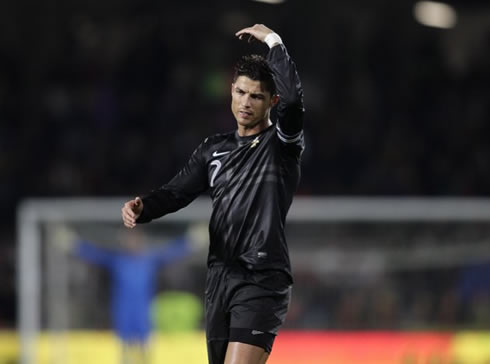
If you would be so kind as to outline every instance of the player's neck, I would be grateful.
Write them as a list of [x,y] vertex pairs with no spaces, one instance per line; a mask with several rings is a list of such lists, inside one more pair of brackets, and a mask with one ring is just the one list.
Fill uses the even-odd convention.
[[238,134],[240,137],[244,137],[254,135],[259,133],[271,126],[272,124],[271,120],[268,118],[265,119],[252,126],[246,127],[248,126],[238,125]]

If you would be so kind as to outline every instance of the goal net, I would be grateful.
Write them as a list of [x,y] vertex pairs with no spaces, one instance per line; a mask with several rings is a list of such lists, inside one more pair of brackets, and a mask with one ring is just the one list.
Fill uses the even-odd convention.
[[[364,198],[298,198],[293,203],[288,219],[287,234],[295,282],[291,307],[284,329],[348,330],[383,329],[394,330],[475,328],[484,323],[486,301],[481,298],[478,277],[472,270],[490,263],[490,200],[476,199]],[[99,248],[112,251],[124,249],[124,241],[134,239],[142,240],[148,249],[168,247],[189,235],[193,228],[208,222],[212,206],[208,199],[198,199],[185,209],[130,231],[122,227],[120,211],[125,199],[115,198],[35,199],[23,201],[18,210],[18,305],[22,364],[45,363],[75,363],[93,360],[94,346],[86,357],[79,350],[75,359],[73,352],[67,349],[69,333],[111,331],[111,278],[106,269],[90,263],[73,253],[73,241],[85,241]],[[202,300],[206,270],[206,249],[184,255],[158,271],[155,281],[155,293],[176,292],[188,293]],[[163,330],[171,330],[177,319],[166,320],[164,316],[158,326]],[[202,330],[202,317],[196,314],[189,326]],[[170,314],[177,318],[178,310]]]

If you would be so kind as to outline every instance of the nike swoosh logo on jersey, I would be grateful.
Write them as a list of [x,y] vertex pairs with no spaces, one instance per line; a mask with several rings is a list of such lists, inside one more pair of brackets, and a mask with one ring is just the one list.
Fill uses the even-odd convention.
[[217,151],[213,152],[212,156],[215,157],[216,157],[228,154],[229,152],[230,154],[230,151],[220,152]]

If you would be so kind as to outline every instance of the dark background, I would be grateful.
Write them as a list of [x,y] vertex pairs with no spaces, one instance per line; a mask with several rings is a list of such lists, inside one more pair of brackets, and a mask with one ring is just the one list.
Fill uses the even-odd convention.
[[300,195],[490,196],[490,4],[486,1],[447,1],[458,10],[459,20],[454,29],[444,30],[421,26],[413,17],[414,1],[402,0],[288,1],[277,6],[242,0],[168,2],[148,0],[59,0],[31,1],[0,1],[0,327],[15,326],[15,208],[22,198],[42,196],[136,196],[171,179],[201,140],[213,133],[231,131],[236,126],[229,108],[229,88],[233,65],[241,54],[267,51],[264,45],[248,45],[235,39],[233,34],[242,27],[264,22],[280,34],[296,62],[305,90],[306,115],[305,126],[307,148],[304,158]]

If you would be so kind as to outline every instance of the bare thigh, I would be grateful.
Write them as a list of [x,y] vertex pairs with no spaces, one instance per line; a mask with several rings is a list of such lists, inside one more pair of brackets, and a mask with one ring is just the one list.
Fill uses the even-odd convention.
[[239,342],[230,342],[228,345],[224,364],[265,364],[269,356],[269,355],[264,349],[260,347]]

